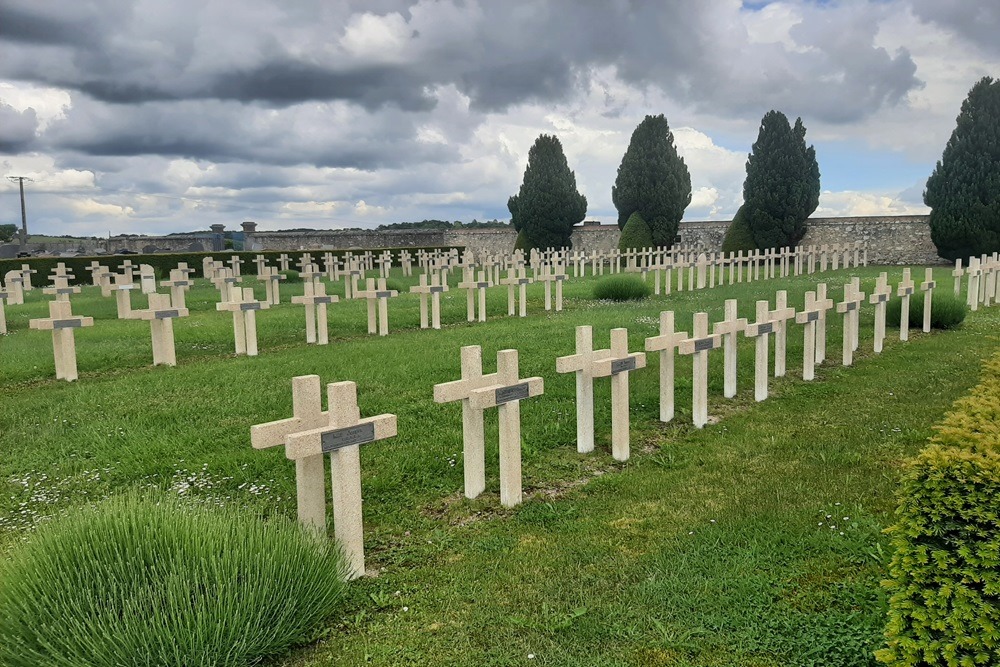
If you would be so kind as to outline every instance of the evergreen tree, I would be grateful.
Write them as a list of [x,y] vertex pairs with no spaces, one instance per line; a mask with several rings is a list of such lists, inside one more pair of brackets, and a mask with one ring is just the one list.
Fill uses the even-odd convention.
[[528,162],[518,194],[509,198],[508,206],[515,229],[524,233],[531,247],[543,249],[548,247],[571,248],[572,227],[584,219],[587,207],[586,198],[577,191],[575,175],[569,168],[558,137],[542,134],[529,151]]
[[962,105],[956,126],[926,186],[923,202],[931,208],[930,221],[931,236],[940,256],[951,261],[1000,251],[1000,81],[985,77],[974,85]]
[[725,253],[731,253],[741,251],[751,251],[757,249],[754,239],[746,220],[745,207],[741,206],[738,210],[733,220],[727,229],[723,241],[721,250]]
[[640,214],[637,212],[631,215],[621,233],[619,241],[619,250],[623,251],[630,250],[640,250],[654,247],[652,233],[649,227],[645,222]]
[[690,174],[683,160],[678,154],[665,115],[647,115],[634,131],[617,173],[615,184],[612,188],[612,199],[618,211],[618,226],[622,230],[632,214],[638,212],[651,230],[654,242],[658,246],[671,247],[684,212],[691,199],[691,183]]
[[805,129],[800,117],[792,128],[783,113],[772,110],[765,114],[762,120],[757,140],[754,144],[746,165],[747,174],[744,186],[744,215],[757,248],[765,249],[795,246],[806,233],[806,221],[818,205],[820,190],[820,176],[814,148],[805,144]]

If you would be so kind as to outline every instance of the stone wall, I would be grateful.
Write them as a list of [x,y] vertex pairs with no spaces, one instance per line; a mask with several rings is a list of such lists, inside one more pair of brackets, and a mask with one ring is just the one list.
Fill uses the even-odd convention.
[[868,249],[869,263],[879,265],[900,265],[909,264],[924,265],[949,263],[939,257],[931,238],[927,215],[908,216],[883,216],[810,219],[808,232],[800,245],[842,244],[848,242],[861,241]]

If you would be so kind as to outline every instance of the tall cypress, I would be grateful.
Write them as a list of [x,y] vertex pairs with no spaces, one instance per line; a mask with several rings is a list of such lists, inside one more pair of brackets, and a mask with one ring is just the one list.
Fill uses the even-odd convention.
[[518,194],[509,198],[508,205],[514,227],[525,235],[531,247],[544,249],[548,247],[563,248],[571,247],[572,226],[584,220],[587,208],[586,198],[578,192],[574,172],[570,170],[560,142],[557,137],[543,134],[538,137],[528,154],[528,162]]
[[627,149],[622,159],[612,191],[612,200],[618,211],[618,226],[622,230],[633,213],[639,213],[651,230],[656,246],[671,247],[684,212],[691,199],[691,183],[690,174],[683,159],[678,155],[672,133],[663,114],[655,116],[647,115],[634,131]]
[[757,247],[762,249],[797,245],[807,231],[806,221],[818,205],[820,190],[820,175],[814,147],[805,144],[805,128],[800,118],[791,126],[783,113],[773,110],[765,114],[761,122],[759,133],[746,165],[747,176],[744,185],[744,197],[743,214]]
[[923,202],[931,208],[930,221],[931,236],[940,256],[951,261],[1000,251],[1000,82],[986,76],[973,86],[963,104],[954,130],[926,186]]

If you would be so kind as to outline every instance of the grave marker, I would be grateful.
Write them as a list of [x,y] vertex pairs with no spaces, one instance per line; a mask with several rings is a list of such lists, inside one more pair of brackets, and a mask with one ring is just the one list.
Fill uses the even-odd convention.
[[816,354],[816,326],[820,318],[821,309],[817,307],[816,291],[807,291],[805,295],[805,304],[803,310],[797,313],[795,317],[796,322],[803,325],[804,344],[803,351],[803,380],[810,381],[815,378]]
[[823,363],[826,359],[827,317],[827,312],[834,307],[834,301],[827,296],[827,283],[819,283],[816,287],[816,298],[814,305],[819,312],[819,318],[816,323],[815,352],[815,360],[817,364]]
[[774,377],[783,377],[786,373],[786,351],[787,321],[795,317],[795,309],[787,306],[787,293],[784,289],[776,292],[776,307],[770,314],[770,318],[775,324],[774,332],[775,342]]
[[646,355],[642,352],[628,353],[628,329],[618,328],[611,331],[611,347],[607,354],[596,360],[593,370],[593,377],[611,377],[612,418],[612,452],[614,460],[627,461],[630,455],[629,372],[646,367]]
[[78,379],[76,352],[75,343],[75,329],[93,326],[95,320],[91,317],[73,316],[71,303],[67,301],[49,301],[49,317],[29,320],[29,328],[37,330],[50,330],[52,334],[53,349],[56,378],[68,381],[74,381]]
[[714,324],[713,333],[722,336],[724,353],[724,397],[733,399],[737,392],[737,362],[738,334],[743,333],[747,325],[747,318],[738,318],[737,299],[730,299],[725,301],[725,319]]
[[329,341],[327,309],[328,304],[339,302],[338,296],[326,294],[325,284],[321,283],[317,285],[308,281],[304,286],[304,295],[292,297],[291,303],[305,306],[306,338],[307,344],[327,345]]
[[750,338],[755,338],[755,386],[754,393],[755,401],[759,402],[767,399],[769,376],[768,377],[769,335],[773,334],[775,327],[775,323],[771,318],[771,313],[768,300],[761,300],[756,302],[756,322],[747,325],[743,336]]
[[910,268],[903,268],[903,277],[897,288],[897,296],[901,297],[899,340],[904,342],[908,340],[910,302],[910,298],[914,291],[915,286],[911,278]]
[[189,312],[187,308],[171,306],[171,295],[153,293],[148,295],[148,309],[135,311],[136,318],[149,321],[151,326],[151,337],[153,357],[153,366],[160,365],[176,366],[176,359],[172,320],[176,318],[189,316]]
[[661,311],[660,316],[660,331],[658,335],[646,338],[644,347],[647,352],[659,352],[660,416],[660,421],[668,422],[673,419],[675,411],[675,363],[674,352],[688,336],[687,332],[674,330],[674,311]]
[[877,355],[882,352],[885,333],[885,329],[886,307],[891,291],[887,283],[887,274],[884,272],[879,275],[877,280],[875,289],[869,298],[869,302],[875,305],[875,322],[874,345],[874,351]]
[[256,301],[252,288],[234,288],[230,293],[230,300],[216,304],[216,309],[220,311],[227,311],[232,313],[235,348],[235,354],[239,355],[254,356],[258,355],[256,320],[256,311],[269,308],[269,304],[265,301]]
[[366,279],[367,290],[356,292],[357,297],[367,299],[367,313],[368,333],[373,334],[377,332],[379,336],[388,336],[388,322],[387,303],[388,299],[398,296],[398,291],[386,289],[386,282],[384,278]]
[[844,314],[843,321],[842,362],[844,366],[851,366],[853,362],[853,353],[857,348],[858,330],[857,326],[859,310],[867,295],[859,291],[859,285],[853,280],[844,286],[844,300],[836,305],[837,312]]
[[931,329],[931,314],[933,298],[933,290],[937,287],[933,277],[933,269],[929,267],[925,269],[925,280],[919,285],[924,294],[923,329],[923,333],[929,333]]
[[708,420],[708,404],[707,400],[708,378],[708,355],[711,350],[718,348],[721,344],[721,335],[717,334],[708,335],[708,313],[700,312],[694,315],[693,334],[691,338],[681,341],[677,353],[685,355],[689,354],[693,355],[693,375],[692,416],[694,425],[698,428],[704,427]]
[[515,288],[517,288],[517,299],[519,308],[518,312],[520,317],[526,317],[526,287],[534,281],[530,278],[526,277],[524,267],[522,266],[516,270],[512,268],[508,270],[507,278],[500,280],[500,284],[504,284],[508,286],[508,316],[515,316]]

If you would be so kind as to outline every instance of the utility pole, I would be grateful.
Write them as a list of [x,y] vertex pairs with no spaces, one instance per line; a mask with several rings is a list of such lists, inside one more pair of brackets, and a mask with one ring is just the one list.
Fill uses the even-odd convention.
[[27,242],[27,231],[26,214],[24,190],[24,180],[32,181],[32,179],[24,176],[8,176],[7,179],[13,182],[16,181],[19,183],[21,209],[22,227],[20,237],[20,247],[24,250]]

